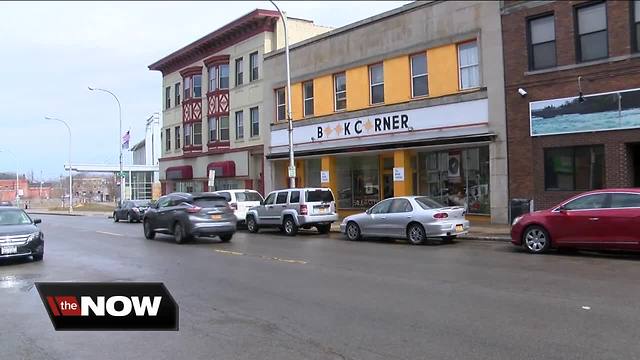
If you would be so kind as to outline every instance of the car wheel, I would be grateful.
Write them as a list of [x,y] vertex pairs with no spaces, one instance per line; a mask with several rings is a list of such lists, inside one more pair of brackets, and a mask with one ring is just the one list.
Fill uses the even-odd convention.
[[248,216],[246,222],[247,230],[251,233],[256,233],[259,231],[259,227],[254,217],[252,216]]
[[445,237],[441,237],[441,241],[444,243],[449,243],[453,242],[453,240],[457,237],[455,236],[443,236]]
[[152,229],[150,224],[148,221],[144,221],[143,226],[144,231],[144,235],[146,239],[152,239],[155,237],[155,233]]
[[181,244],[187,241],[187,237],[185,233],[184,227],[179,223],[174,224],[173,232],[175,240],[176,243]]
[[44,256],[44,252],[41,253],[32,255],[33,261],[42,261]]
[[317,225],[316,227],[319,233],[322,234],[327,234],[329,233],[331,228],[331,224],[327,224],[329,225]]
[[348,240],[353,241],[357,241],[361,239],[361,232],[359,226],[354,222],[352,221],[347,224],[345,232]]
[[118,222],[119,220],[116,212],[114,212],[113,215],[114,222]]
[[539,226],[529,226],[525,231],[523,237],[523,245],[526,250],[531,253],[542,253],[548,250],[550,246],[551,241],[548,232],[543,228]]
[[407,230],[407,237],[410,243],[414,245],[418,245],[423,244],[426,239],[426,235],[424,227],[420,224],[415,223],[411,224],[410,224]]
[[128,223],[133,223],[133,219],[130,213],[127,214],[127,219]]
[[286,235],[290,236],[294,236],[298,233],[298,228],[293,219],[291,216],[287,216],[284,220],[283,225],[284,231]]
[[232,239],[233,235],[234,234],[224,234],[219,236],[222,242],[228,242]]

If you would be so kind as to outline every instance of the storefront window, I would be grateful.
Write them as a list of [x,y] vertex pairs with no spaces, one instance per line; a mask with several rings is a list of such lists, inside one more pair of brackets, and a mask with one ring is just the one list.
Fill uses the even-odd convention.
[[304,163],[305,169],[305,176],[304,183],[306,187],[321,187],[321,178],[320,174],[321,168],[321,159],[317,159],[305,159]]
[[337,204],[338,208],[368,208],[372,206],[380,200],[379,171],[379,161],[377,156],[363,156],[359,157],[339,157],[336,161],[337,183],[338,192],[337,199]]
[[489,146],[474,148],[420,153],[418,157],[419,164],[418,185],[417,193],[431,198],[446,205],[453,206],[464,206],[470,214],[490,214],[489,187]]
[[203,181],[185,180],[187,181],[176,181],[175,184],[175,192],[185,192],[189,193],[198,192],[204,192]]

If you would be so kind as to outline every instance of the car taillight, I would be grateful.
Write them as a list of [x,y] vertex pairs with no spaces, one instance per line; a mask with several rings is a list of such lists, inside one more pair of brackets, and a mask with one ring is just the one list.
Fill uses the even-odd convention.
[[436,219],[443,219],[448,218],[448,214],[446,213],[437,213],[432,216]]
[[131,209],[135,212],[139,212],[139,209],[136,207],[135,207]]
[[229,207],[233,210],[237,210],[238,206],[237,207],[237,203],[229,203]]
[[186,212],[189,213],[197,213],[201,211],[202,209],[201,207],[193,206],[195,207],[190,207],[186,209]]
[[301,206],[300,204],[300,214],[303,215],[307,215],[308,213],[308,209],[307,205],[302,204]]

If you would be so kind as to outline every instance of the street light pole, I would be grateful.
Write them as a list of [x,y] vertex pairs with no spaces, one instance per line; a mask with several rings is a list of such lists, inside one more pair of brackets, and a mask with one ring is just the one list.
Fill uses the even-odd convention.
[[122,141],[122,121],[121,106],[120,102],[118,98],[115,94],[110,91],[105,89],[88,87],[89,91],[100,91],[105,92],[111,95],[116,101],[118,106],[119,114],[119,142],[118,140],[119,148],[119,167],[120,187],[120,203],[124,200],[125,187],[123,173],[123,164]]
[[71,147],[72,139],[71,135],[71,131],[70,127],[67,122],[61,119],[49,117],[47,115],[44,119],[49,120],[57,121],[63,123],[67,129],[69,138],[68,161],[69,171],[68,169],[69,179],[69,213],[73,213],[73,199],[72,175],[71,152],[72,154]]
[[283,22],[285,46],[286,67],[287,85],[287,104],[288,131],[289,153],[289,167],[288,171],[290,188],[295,188],[296,169],[295,167],[293,143],[293,123],[291,105],[291,87],[290,64],[289,45],[287,27],[287,18],[273,0],[269,0],[278,11]]
[[0,152],[4,152],[10,154],[14,159],[16,163],[16,187],[15,185],[16,191],[16,196],[15,200],[16,202],[16,206],[19,206],[19,166],[18,159],[15,155],[14,153],[9,150],[6,150],[0,149]]

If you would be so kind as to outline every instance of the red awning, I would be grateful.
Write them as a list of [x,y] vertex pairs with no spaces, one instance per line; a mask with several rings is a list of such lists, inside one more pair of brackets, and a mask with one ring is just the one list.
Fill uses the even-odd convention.
[[193,173],[192,166],[188,165],[183,166],[170,167],[166,169],[166,180],[189,179],[193,179]]
[[209,170],[215,170],[215,177],[236,177],[235,168],[235,161],[222,161],[220,162],[212,162],[207,165],[207,175],[209,172]]

